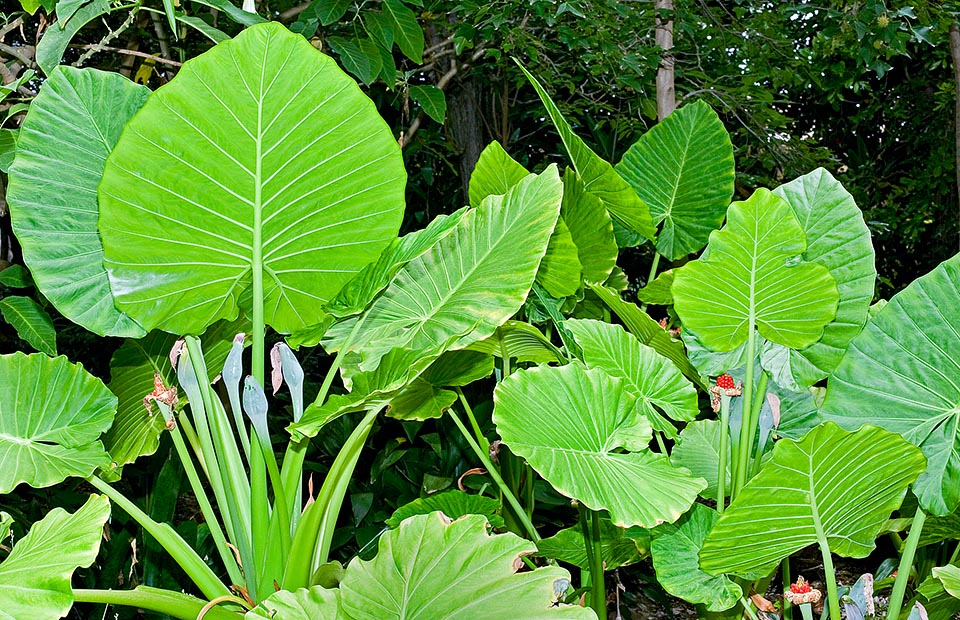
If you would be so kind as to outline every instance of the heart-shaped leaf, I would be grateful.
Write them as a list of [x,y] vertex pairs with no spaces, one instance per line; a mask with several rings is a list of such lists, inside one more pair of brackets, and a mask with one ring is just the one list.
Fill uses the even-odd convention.
[[750,579],[769,574],[784,557],[817,542],[824,553],[832,552],[845,557],[865,557],[875,548],[875,539],[892,512],[900,506],[907,488],[923,470],[925,461],[921,452],[899,436],[874,426],[865,425],[855,432],[847,432],[829,421],[809,432],[800,442],[785,439],[776,443],[771,458],[723,514],[708,535],[700,554],[700,565],[708,574],[733,573]]
[[78,365],[72,364],[64,357],[51,358],[42,354],[15,354],[0,356],[0,464],[0,494],[10,493],[21,481],[37,488],[53,485],[71,476],[87,477],[98,467],[107,466],[111,461],[97,437],[113,423],[117,400],[101,382]]
[[416,515],[423,515],[437,511],[441,512],[450,519],[457,519],[468,514],[477,514],[485,516],[493,528],[501,528],[504,524],[503,518],[497,513],[500,509],[500,501],[489,497],[467,493],[457,490],[450,490],[444,492],[417,499],[397,509],[390,518],[385,521],[385,525],[394,528],[398,527],[403,520]]
[[665,433],[670,439],[677,436],[676,429],[670,420],[681,421],[692,421],[699,412],[696,389],[682,375],[672,362],[638,340],[618,326],[596,320],[568,320],[563,324],[573,335],[582,352],[582,358],[587,368],[599,368],[608,375],[623,380],[625,389],[637,399],[636,407],[649,420],[655,430]]
[[157,91],[129,124],[108,160],[99,192],[105,259],[119,307],[137,318],[144,326],[179,333],[199,333],[219,318],[235,319],[240,303],[249,309],[262,281],[264,321],[282,333],[321,321],[323,305],[361,268],[375,259],[396,234],[402,217],[405,176],[399,146],[372,103],[332,60],[315,50],[307,40],[275,22],[254,26],[187,63],[167,86]]
[[378,555],[371,561],[354,560],[347,568],[340,586],[342,608],[349,619],[375,618],[379,620],[424,619],[443,618],[449,620],[500,620],[507,617],[528,620],[563,618],[587,620],[597,618],[591,610],[577,606],[552,604],[565,593],[570,575],[563,569],[549,566],[522,573],[516,572],[522,564],[520,557],[537,550],[533,544],[512,534],[489,536],[485,517],[472,515],[451,522],[439,512],[409,518],[381,537]]
[[727,213],[727,223],[723,229],[711,233],[707,250],[701,258],[686,264],[675,272],[673,288],[676,310],[684,325],[696,333],[704,345],[715,351],[730,351],[746,341],[753,326],[768,340],[793,348],[803,348],[819,340],[825,327],[835,316],[839,296],[836,283],[828,270],[820,264],[803,262],[799,257],[806,248],[805,234],[788,203],[764,189],[758,189],[748,201],[732,203]]
[[960,254],[915,281],[889,301],[850,344],[848,351],[830,378],[820,415],[847,428],[855,428],[866,422],[878,424],[920,447],[927,459],[927,468],[917,481],[914,491],[925,511],[941,516],[951,513],[960,505],[960,381],[960,275]]
[[658,580],[667,592],[694,604],[704,604],[709,611],[723,611],[735,606],[742,596],[742,590],[738,584],[724,575],[713,576],[706,573],[699,567],[698,554],[708,534],[720,516],[716,511],[701,504],[695,504],[691,510],[675,523],[658,526],[653,532],[651,552]]
[[823,338],[803,350],[792,349],[785,353],[788,361],[788,371],[799,388],[805,388],[824,378],[837,366],[851,340],[859,333],[867,319],[868,310],[874,294],[876,275],[873,247],[870,234],[862,215],[853,198],[829,172],[820,168],[775,189],[774,193],[788,201],[806,234],[808,245],[803,254],[804,260],[820,264],[827,268],[837,283],[839,298],[836,316],[824,329]]
[[17,158],[10,172],[7,200],[10,205],[12,224],[38,287],[56,308],[67,318],[100,335],[142,337],[146,332],[139,324],[115,308],[113,295],[103,261],[103,248],[97,228],[98,214],[97,188],[108,156],[119,138],[126,123],[144,104],[151,91],[116,73],[61,67],[53,71],[32,103],[20,131]]
[[700,250],[706,243],[710,232],[720,226],[734,191],[734,154],[730,138],[717,114],[704,102],[698,101],[677,109],[639,138],[624,155],[616,170],[648,205],[655,225],[663,224],[656,242],[657,251],[671,261]]
[[0,566],[0,618],[11,620],[54,620],[64,617],[69,613],[74,601],[71,578],[75,568],[91,566],[97,556],[103,531],[103,526],[110,514],[110,504],[105,496],[91,495],[85,504],[72,515],[61,508],[52,509],[41,521],[34,524],[24,538],[20,540]]
[[499,142],[494,141],[484,148],[470,177],[469,188],[469,198],[470,206],[477,208],[487,196],[506,194],[509,189],[526,177],[529,173],[524,167],[513,159],[503,148]]
[[666,455],[650,452],[651,424],[636,408],[636,398],[629,393],[624,382],[596,369],[588,370],[575,361],[563,367],[541,367],[515,372],[496,387],[493,418],[503,441],[513,453],[523,458],[563,495],[576,499],[592,510],[609,510],[612,523],[622,527],[637,525],[651,527],[665,521],[672,522],[685,512],[706,484],[703,479],[695,478],[686,470],[671,466]]

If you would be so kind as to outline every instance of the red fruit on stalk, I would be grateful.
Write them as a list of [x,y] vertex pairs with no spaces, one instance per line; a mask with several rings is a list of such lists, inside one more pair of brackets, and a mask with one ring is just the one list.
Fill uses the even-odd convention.
[[724,374],[717,377],[716,382],[717,387],[724,389],[735,389],[735,384],[734,380],[732,376],[728,374]]

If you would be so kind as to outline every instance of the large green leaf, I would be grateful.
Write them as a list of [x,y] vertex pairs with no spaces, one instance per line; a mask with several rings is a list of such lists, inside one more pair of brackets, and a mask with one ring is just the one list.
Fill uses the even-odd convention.
[[615,267],[619,251],[613,229],[613,223],[602,203],[594,194],[588,192],[575,172],[568,169],[563,174],[564,190],[561,215],[577,248],[584,278],[588,283],[601,284],[605,282]]
[[670,439],[678,436],[672,421],[692,421],[699,413],[697,391],[691,383],[687,381],[673,363],[618,326],[596,320],[567,320],[564,325],[573,335],[582,352],[582,358],[587,368],[599,368],[609,375],[623,380],[625,389],[637,399],[636,407],[650,422],[655,430],[665,433]]
[[399,507],[384,524],[395,529],[402,521],[412,516],[428,514],[438,510],[451,519],[457,519],[468,514],[477,514],[485,516],[493,528],[502,528],[504,524],[503,518],[497,513],[500,509],[500,502],[496,499],[480,495],[466,493],[459,490],[451,490],[418,499]]
[[345,616],[340,612],[339,591],[335,589],[329,590],[319,586],[315,586],[309,589],[299,589],[292,591],[281,590],[264,599],[258,606],[244,615],[244,620],[345,620]]
[[13,326],[19,337],[28,343],[35,349],[51,356],[56,355],[56,334],[52,320],[49,315],[34,299],[24,296],[8,296],[0,299],[0,312],[6,322]]
[[758,189],[748,201],[732,203],[727,213],[727,223],[722,230],[712,232],[705,256],[686,264],[675,272],[673,288],[676,310],[684,325],[696,332],[705,346],[716,351],[731,351],[747,340],[751,327],[755,325],[762,337],[792,348],[803,348],[819,340],[825,327],[835,316],[839,297],[836,283],[828,270],[820,264],[802,262],[800,256],[806,248],[805,234],[788,203],[765,189]]
[[[625,565],[636,563],[649,554],[649,536],[646,529],[638,528],[625,529],[615,526],[607,519],[600,519],[600,540],[601,556],[605,570],[609,571]],[[538,550],[537,555],[554,559],[568,563],[588,571],[590,567],[584,538],[582,525],[578,525],[561,530],[551,537],[540,540],[537,544]],[[636,530],[641,540],[626,535],[632,530]]]
[[[399,270],[393,281],[362,317],[364,327],[347,350],[361,353],[360,371],[374,369],[384,354],[397,346],[427,352],[454,335],[462,336],[451,348],[458,349],[489,336],[521,307],[532,284],[559,215],[562,187],[555,167],[551,166],[539,176],[531,175],[516,185],[504,196],[489,196],[479,208],[464,215],[450,234],[442,238],[424,254],[412,260]],[[342,342],[355,324],[348,320],[328,331],[331,343]]]
[[[686,425],[679,435],[679,440],[675,445],[671,453],[671,461],[674,465],[688,469],[696,476],[704,478],[707,482],[707,488],[700,494],[705,498],[716,499],[718,491],[721,423],[719,420],[697,420]],[[730,474],[731,448],[729,441],[727,446],[726,489],[731,488]]]
[[653,532],[651,552],[658,580],[667,592],[694,604],[704,604],[709,611],[723,611],[736,605],[743,594],[739,585],[724,575],[712,576],[701,570],[698,560],[698,554],[708,534],[720,516],[716,511],[701,504],[695,504],[691,510],[675,523],[658,526]]
[[487,196],[506,194],[509,189],[526,177],[529,173],[524,167],[513,159],[503,148],[499,142],[494,141],[487,145],[481,153],[469,180],[469,198],[470,206],[477,208]]
[[417,20],[416,14],[400,0],[383,0],[382,7],[385,15],[393,21],[396,44],[407,58],[418,64],[423,63],[423,53],[425,40],[423,30]]
[[574,132],[546,91],[532,74],[521,66],[522,70],[531,84],[537,92],[561,138],[577,173],[584,185],[584,189],[598,198],[613,217],[617,218],[625,227],[651,240],[656,236],[656,230],[652,221],[649,208],[626,181],[619,175],[609,163],[598,156]]
[[850,344],[848,351],[830,378],[820,415],[847,428],[854,428],[866,422],[882,426],[920,447],[927,459],[927,468],[917,481],[914,490],[924,510],[940,517],[953,512],[960,503],[960,327],[960,254],[915,281],[889,301]]
[[710,106],[700,101],[680,107],[640,137],[624,155],[616,170],[648,205],[655,225],[663,224],[656,241],[657,251],[670,260],[676,260],[701,249],[706,243],[710,232],[720,226],[734,192],[734,157],[732,144],[722,122]]
[[924,469],[924,458],[920,451],[896,435],[874,426],[865,425],[855,432],[846,432],[830,421],[809,432],[800,442],[785,439],[776,443],[772,457],[723,514],[709,534],[700,553],[700,566],[710,574],[729,572],[752,579],[769,574],[784,557],[816,542],[824,553],[832,552],[845,557],[865,557],[874,549],[876,537],[892,512],[900,506],[907,488]]
[[516,372],[496,387],[493,419],[503,441],[513,453],[523,458],[562,494],[578,500],[592,510],[608,509],[613,524],[623,527],[637,525],[652,527],[664,521],[672,522],[686,511],[706,484],[703,479],[692,477],[687,470],[672,467],[666,455],[650,452],[651,424],[636,408],[636,398],[628,391],[624,381],[612,377],[597,369],[589,370],[576,361],[563,367],[541,367]]
[[821,168],[775,189],[774,193],[788,201],[805,232],[808,244],[803,254],[804,260],[820,264],[827,268],[836,281],[839,294],[839,302],[835,319],[825,326],[822,339],[803,350],[792,349],[784,354],[788,361],[788,371],[799,388],[805,388],[826,377],[839,363],[850,341],[859,333],[867,319],[868,310],[874,294],[876,271],[874,263],[874,251],[869,232],[862,215],[853,198],[829,172]]
[[0,565],[0,618],[7,620],[54,620],[64,617],[69,613],[74,601],[70,578],[76,568],[89,566],[96,560],[103,531],[103,526],[110,514],[110,504],[105,496],[91,495],[85,504],[72,515],[61,508],[53,509],[40,521],[33,525],[25,537],[16,544],[10,554]]
[[87,373],[81,366],[72,364],[64,357],[50,358],[42,354],[15,354],[0,356],[0,494],[7,494],[22,481],[36,488],[53,485],[71,476],[87,477],[98,467],[109,465],[110,459],[97,437],[112,424],[117,400],[99,380]]
[[99,191],[105,259],[118,304],[146,327],[179,333],[199,333],[216,319],[237,317],[238,304],[252,308],[253,282],[263,279],[265,321],[282,333],[321,321],[322,305],[396,236],[403,210],[405,175],[398,145],[372,103],[336,65],[302,38],[275,22],[252,27],[185,64],[172,82],[155,93],[128,125],[107,163]]
[[589,609],[577,606],[553,604],[557,597],[564,594],[570,576],[565,570],[550,566],[517,574],[521,556],[537,550],[533,544],[512,534],[489,536],[485,517],[472,515],[451,522],[438,512],[409,518],[381,537],[378,555],[371,561],[354,560],[347,568],[340,586],[342,609],[350,619],[405,620],[501,620],[505,618],[522,618],[526,620],[546,620],[554,618],[596,619],[595,614]]
[[140,337],[146,333],[136,322],[115,308],[107,273],[103,265],[103,248],[97,228],[98,213],[97,190],[107,158],[120,136],[125,124],[144,103],[151,91],[116,73],[61,67],[52,73],[31,105],[20,132],[17,157],[11,170],[7,195],[14,230],[23,248],[24,260],[30,268],[39,289],[65,317],[100,335]]

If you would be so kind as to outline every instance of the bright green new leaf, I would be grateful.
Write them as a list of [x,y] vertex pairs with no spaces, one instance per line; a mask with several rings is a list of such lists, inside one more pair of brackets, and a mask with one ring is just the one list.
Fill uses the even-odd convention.
[[805,388],[826,377],[839,363],[849,343],[863,328],[874,293],[876,275],[874,251],[869,231],[853,198],[829,172],[820,168],[774,190],[775,194],[788,201],[804,230],[808,243],[802,259],[825,266],[838,284],[839,300],[836,316],[824,329],[822,339],[803,350],[790,349],[785,355],[788,360],[787,369],[799,388]]
[[702,479],[693,477],[687,470],[673,467],[665,455],[651,452],[648,447],[651,436],[651,424],[638,410],[635,397],[629,392],[624,381],[610,376],[598,369],[586,369],[577,361],[562,367],[539,367],[514,373],[496,387],[493,418],[503,442],[517,455],[523,458],[563,495],[576,499],[592,510],[609,510],[612,523],[622,527],[637,525],[652,527],[662,522],[672,522],[686,511],[707,483]]
[[596,196],[613,217],[617,218],[625,227],[652,240],[657,232],[652,221],[649,208],[626,181],[617,173],[611,165],[596,154],[576,135],[546,91],[531,73],[521,66],[521,69],[537,92],[561,138],[577,173],[586,191]]
[[381,5],[384,12],[393,22],[396,43],[404,55],[417,64],[422,64],[423,60],[424,40],[424,33],[417,20],[417,15],[400,0],[384,0]]
[[948,565],[940,567],[936,567],[932,569],[932,576],[942,583],[945,591],[955,598],[960,598],[960,567],[952,565]]
[[[679,440],[675,445],[670,455],[671,461],[675,466],[687,468],[694,475],[703,478],[707,481],[707,488],[700,493],[703,498],[716,499],[718,491],[718,484],[721,422],[717,420],[697,420],[686,425],[679,435]],[[730,473],[731,456],[730,451],[730,443],[727,444],[726,490],[731,488]]]
[[750,329],[755,325],[761,336],[773,342],[793,348],[803,348],[819,340],[825,327],[835,316],[839,297],[836,283],[827,268],[819,264],[803,262],[800,257],[806,247],[804,232],[788,203],[765,189],[758,189],[748,201],[732,203],[727,213],[727,223],[722,230],[712,232],[706,255],[675,270],[673,289],[675,308],[685,327],[695,331],[705,346],[716,351],[731,351],[748,339]]
[[[600,537],[601,555],[605,570],[610,571],[622,566],[636,563],[649,554],[649,536],[642,542],[625,535],[628,530],[615,526],[607,519],[600,519]],[[536,555],[554,559],[571,564],[585,570],[590,569],[582,528],[579,524],[572,527],[561,530],[551,537],[543,539],[537,543],[538,551]],[[641,532],[647,532],[647,529],[635,528]]]
[[294,591],[280,590],[266,598],[255,608],[244,615],[244,620],[346,620],[340,609],[340,599],[339,590],[335,589],[329,590],[319,586],[315,586],[309,589],[298,589]]
[[[370,370],[376,367],[381,357],[393,348],[401,347],[427,352],[454,335],[463,335],[451,348],[458,349],[488,337],[521,307],[531,286],[558,218],[562,191],[556,168],[551,166],[540,175],[530,175],[503,196],[489,196],[479,208],[465,214],[451,233],[441,239],[424,254],[410,261],[399,270],[391,283],[362,316],[363,328],[347,351],[360,352],[359,370]],[[355,323],[348,321],[329,329],[327,337],[332,341],[342,342]]]
[[855,432],[846,432],[830,421],[809,432],[800,442],[785,439],[776,443],[771,458],[723,514],[708,535],[700,554],[700,566],[710,574],[733,573],[750,579],[769,574],[784,557],[817,542],[824,554],[832,552],[845,557],[865,557],[875,548],[875,539],[892,512],[900,506],[907,488],[923,470],[925,462],[922,453],[899,436],[874,426],[865,425]]
[[920,447],[927,459],[927,468],[915,484],[914,491],[925,511],[941,517],[952,512],[960,505],[960,363],[960,284],[960,255],[956,255],[915,281],[891,299],[851,343],[846,354],[830,378],[821,413],[824,419],[832,420],[847,428],[855,428],[866,422],[882,426]]
[[[7,199],[10,205],[12,224],[39,289],[64,316],[99,335],[142,337],[146,332],[132,319],[115,308],[107,273],[103,265],[103,246],[97,229],[98,213],[97,189],[107,159],[128,120],[144,105],[150,91],[120,75],[96,70],[62,67],[51,73],[33,102],[21,128],[17,157],[11,170]],[[53,25],[43,37],[56,29]]]
[[20,4],[24,11],[25,11],[31,15],[35,13],[40,6],[39,0],[20,0]]
[[561,210],[561,215],[569,230],[578,252],[584,278],[588,283],[601,284],[605,282],[615,267],[619,251],[613,229],[613,222],[599,198],[585,189],[584,185],[575,172],[568,169],[563,173],[564,192]]
[[117,400],[99,380],[87,373],[80,365],[72,364],[64,357],[51,358],[42,354],[14,354],[0,356],[0,464],[0,494],[10,493],[21,481],[37,488],[53,485],[71,476],[87,477],[98,467],[109,465],[110,459],[97,437],[112,424]]
[[395,237],[402,217],[405,176],[399,146],[371,102],[334,62],[277,22],[252,27],[185,64],[172,82],[154,94],[130,123],[108,160],[99,192],[105,261],[119,306],[149,327],[177,333],[199,333],[219,318],[236,318],[239,303],[250,308],[254,283],[262,279],[266,323],[282,333],[321,321],[323,304]]
[[576,294],[580,288],[582,267],[578,254],[578,249],[565,222],[562,217],[558,219],[556,227],[550,239],[546,253],[542,261],[536,277],[537,282],[553,297],[559,299]]
[[56,334],[52,320],[47,312],[36,303],[32,298],[23,296],[8,296],[0,299],[0,312],[6,322],[13,326],[19,337],[28,343],[35,349],[51,356],[55,356],[57,352],[56,345]]
[[469,191],[469,201],[471,207],[477,208],[487,196],[507,194],[509,189],[525,178],[529,173],[526,169],[509,155],[498,142],[494,141],[487,145],[481,153],[474,169],[470,176]]
[[493,498],[480,495],[470,494],[457,490],[450,490],[444,492],[417,499],[397,509],[390,518],[385,521],[385,525],[392,528],[397,528],[403,520],[416,515],[424,515],[435,511],[439,511],[449,518],[454,520],[466,515],[477,514],[485,516],[493,528],[504,528],[504,520],[498,513],[500,506],[500,502]]
[[667,270],[657,275],[655,279],[644,287],[637,291],[637,298],[641,301],[647,304],[668,306],[674,304],[672,289],[674,274],[674,270]]
[[41,521],[34,524],[24,538],[20,540],[0,566],[0,618],[7,620],[56,620],[66,616],[73,605],[74,599],[71,583],[72,574],[77,568],[90,566],[97,558],[104,525],[110,514],[110,504],[105,496],[91,495],[84,505],[72,515],[61,508],[52,509]]
[[720,516],[715,510],[701,504],[695,504],[691,510],[675,523],[658,526],[653,532],[651,552],[657,579],[667,592],[692,603],[705,605],[708,611],[724,611],[736,605],[743,594],[740,586],[724,575],[712,576],[701,570],[698,560],[698,554],[708,534]]
[[692,421],[699,413],[697,391],[683,376],[674,364],[619,326],[595,320],[568,320],[563,324],[573,335],[582,350],[582,358],[587,368],[598,368],[610,376],[624,380],[624,389],[637,399],[636,404],[639,412],[647,418],[655,430],[665,433],[670,438],[677,437],[677,431],[671,421]]
[[410,97],[417,103],[428,116],[437,122],[443,124],[446,113],[447,105],[444,92],[435,86],[429,85],[422,85],[410,86],[409,91]]
[[537,550],[533,544],[512,534],[490,535],[487,531],[487,520],[481,515],[472,515],[451,522],[439,512],[409,518],[381,537],[378,555],[371,561],[354,560],[347,568],[340,586],[341,604],[347,618],[358,620],[372,618],[379,620],[501,620],[505,618],[522,618],[526,620],[546,620],[557,618],[587,620],[596,618],[592,610],[578,606],[552,604],[565,593],[570,575],[561,568],[550,566],[520,573],[515,572],[522,566],[521,556]]
[[679,108],[640,137],[624,155],[616,170],[648,205],[655,225],[662,225],[656,244],[658,252],[672,261],[698,251],[706,244],[710,232],[720,226],[734,192],[734,154],[730,138],[716,112],[701,100]]

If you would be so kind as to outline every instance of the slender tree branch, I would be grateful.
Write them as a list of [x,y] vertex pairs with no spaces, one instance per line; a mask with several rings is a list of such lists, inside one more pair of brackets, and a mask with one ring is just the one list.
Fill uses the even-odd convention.
[[18,47],[0,43],[0,52],[10,56],[20,61],[28,68],[36,68],[37,66],[36,62],[28,56],[24,55]]
[[309,7],[312,2],[304,2],[283,12],[278,16],[278,20],[282,22],[287,22],[297,17]]
[[183,66],[181,62],[160,57],[147,53],[129,49],[110,47],[97,44],[85,44],[81,45],[69,45],[72,48],[111,52],[144,58],[153,59],[156,63],[165,64],[177,67]]

